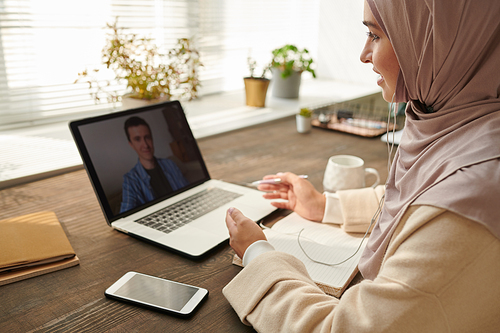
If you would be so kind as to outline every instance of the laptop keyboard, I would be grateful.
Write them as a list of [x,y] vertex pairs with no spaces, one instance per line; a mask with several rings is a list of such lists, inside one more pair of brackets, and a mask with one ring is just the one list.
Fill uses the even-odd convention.
[[210,188],[204,190],[178,202],[140,219],[135,222],[166,233],[169,233],[190,222],[243,195],[218,188]]

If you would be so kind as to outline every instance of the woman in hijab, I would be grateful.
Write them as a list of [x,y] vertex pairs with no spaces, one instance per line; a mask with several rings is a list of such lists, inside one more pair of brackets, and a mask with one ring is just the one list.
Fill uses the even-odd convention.
[[[500,197],[500,22],[500,0],[365,0],[364,23],[370,32],[360,58],[381,75],[377,82],[386,100],[392,102],[407,102],[405,130],[386,184],[382,211],[372,232],[359,266],[365,280],[347,290],[340,300],[326,295],[311,280],[302,263],[291,255],[274,251],[258,226],[235,209],[229,209],[226,220],[233,249],[243,259],[245,268],[223,289],[224,294],[244,323],[251,325],[258,331],[310,332],[315,331],[378,332],[498,332],[500,328],[500,209],[497,205]],[[281,185],[261,185],[260,190],[274,191],[265,195],[268,199],[286,198],[286,203],[274,202],[275,207],[291,209],[309,220],[328,222],[332,219],[348,219],[342,207],[374,196],[365,189],[338,192],[338,198],[318,193],[309,182],[290,173],[283,173]],[[375,210],[366,208],[367,224]]]

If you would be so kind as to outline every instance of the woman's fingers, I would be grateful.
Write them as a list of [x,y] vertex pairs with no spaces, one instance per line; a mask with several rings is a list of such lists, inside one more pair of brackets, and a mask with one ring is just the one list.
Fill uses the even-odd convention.
[[248,218],[243,215],[238,209],[231,207],[233,208],[229,208],[228,211],[229,216],[236,225],[238,225],[242,223],[246,220],[248,220]]
[[274,191],[279,191],[288,190],[289,186],[290,185],[284,184],[262,184],[258,186],[258,188],[259,190],[267,192]]
[[292,210],[293,208],[290,204],[289,202],[271,202],[271,205],[277,208],[284,209]]
[[225,218],[226,225],[231,235],[233,232],[237,231],[237,227],[236,223],[233,219],[231,215],[231,210],[235,209],[230,207],[226,213],[226,220]]
[[242,258],[247,248],[256,241],[261,240],[267,240],[260,226],[256,223],[242,214],[237,208],[229,208],[226,217],[226,224],[228,228],[230,236],[230,245],[241,259]]
[[270,192],[268,193],[264,193],[263,196],[264,198],[269,199],[287,199],[287,192]]

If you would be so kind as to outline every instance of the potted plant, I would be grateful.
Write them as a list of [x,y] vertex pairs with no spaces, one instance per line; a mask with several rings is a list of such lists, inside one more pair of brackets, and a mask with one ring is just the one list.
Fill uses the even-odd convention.
[[312,127],[311,125],[312,115],[312,111],[308,108],[301,108],[299,114],[296,115],[296,119],[297,131],[300,133],[306,133],[310,132]]
[[273,57],[270,65],[272,69],[273,77],[273,97],[290,98],[298,98],[302,72],[305,71],[310,72],[315,79],[316,75],[315,72],[311,67],[313,60],[309,55],[309,51],[306,49],[299,50],[296,46],[288,44],[272,51]]
[[[139,37],[134,34],[124,32],[124,28],[119,28],[116,21],[112,24],[107,23],[107,28],[111,30],[108,36],[105,46],[102,51],[102,63],[108,69],[113,71],[116,81],[126,83],[128,92],[124,95],[111,90],[111,81],[99,77],[100,68],[90,71],[86,70],[78,74],[79,78],[74,82],[83,81],[88,82],[91,95],[97,104],[105,96],[109,103],[124,102],[127,98],[145,103],[155,103],[161,101],[175,99],[193,99],[197,97],[200,84],[198,76],[198,71],[201,64],[198,51],[193,48],[191,40],[186,38],[178,39],[177,45],[166,54],[160,53],[157,46],[153,43],[151,38]],[[135,103],[129,107],[139,106]]]
[[244,78],[245,89],[246,97],[246,105],[260,107],[264,107],[268,88],[270,80],[265,77],[265,75],[269,68],[268,66],[263,68],[261,76],[258,77],[254,75],[257,64],[255,60],[250,57],[248,57],[247,61],[249,66],[250,76]]

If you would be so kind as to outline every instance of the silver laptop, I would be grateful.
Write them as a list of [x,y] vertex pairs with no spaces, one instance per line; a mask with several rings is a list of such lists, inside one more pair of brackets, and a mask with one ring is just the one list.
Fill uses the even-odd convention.
[[70,129],[108,224],[115,229],[191,257],[199,257],[228,239],[229,235],[225,223],[225,215],[228,207],[236,207],[256,222],[276,209],[266,200],[262,198],[262,192],[249,188],[211,179],[195,139],[179,102],[173,101],[71,122]]

